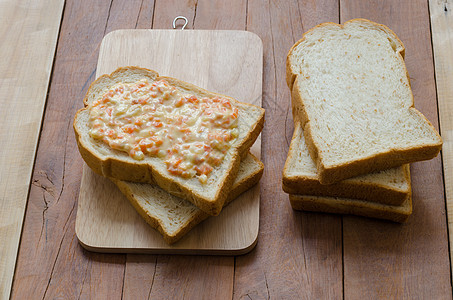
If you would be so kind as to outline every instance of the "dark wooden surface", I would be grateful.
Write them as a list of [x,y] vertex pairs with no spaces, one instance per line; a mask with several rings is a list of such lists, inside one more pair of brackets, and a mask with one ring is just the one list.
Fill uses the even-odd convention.
[[[411,166],[415,212],[407,224],[400,225],[357,217],[296,212],[291,209],[287,195],[281,190],[281,175],[293,129],[289,93],[285,80],[285,60],[288,49],[310,28],[324,21],[343,22],[351,18],[364,17],[387,25],[394,30],[406,45],[406,60],[415,98],[415,104],[437,128],[438,118],[428,4],[423,0],[377,1],[373,0],[269,1],[245,0],[222,1],[196,0],[189,1],[163,0],[103,1],[67,0],[65,7],[30,192],[12,291],[12,299],[146,299],[230,299],[375,299],[379,298],[432,299],[450,299],[452,294],[441,158],[415,164]],[[90,253],[78,244],[74,229],[81,175],[82,161],[77,149],[72,128],[72,119],[95,75],[99,46],[104,35],[113,30],[128,28],[170,28],[173,20],[178,14],[189,18],[189,29],[235,29],[252,31],[261,37],[264,47],[263,105],[266,110],[266,122],[262,137],[262,159],[266,168],[261,184],[260,232],[256,248],[247,255],[231,257],[102,254]]]

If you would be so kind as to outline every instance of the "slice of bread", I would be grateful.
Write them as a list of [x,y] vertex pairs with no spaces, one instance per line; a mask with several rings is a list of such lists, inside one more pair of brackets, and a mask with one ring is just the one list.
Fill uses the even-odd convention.
[[325,185],[359,175],[387,169],[407,163],[434,158],[439,152],[442,145],[441,138],[429,121],[415,108],[407,70],[403,58],[404,46],[395,34],[387,27],[364,19],[354,19],[342,25],[331,23],[324,23],[308,31],[290,50],[287,59],[287,83],[292,92],[292,98],[302,121],[304,133],[310,153],[316,164],[320,182]]
[[412,212],[412,199],[409,195],[400,206],[393,206],[365,201],[342,198],[315,196],[297,195],[291,194],[289,197],[292,208],[296,210],[331,213],[342,214],[349,214],[361,216],[388,220],[396,222],[405,222]]
[[[112,177],[120,180],[156,184],[166,191],[176,196],[188,200],[205,212],[211,215],[218,215],[221,210],[238,171],[240,162],[240,156],[247,152],[262,130],[264,121],[264,109],[253,105],[239,102],[231,98],[204,90],[191,84],[167,77],[161,77],[154,71],[136,67],[124,67],[117,70],[111,74],[102,76],[92,83],[84,100],[85,107],[77,112],[74,121],[74,130],[80,152],[87,165],[97,173],[106,177]],[[207,183],[203,184],[195,177],[187,179],[169,173],[163,160],[157,157],[147,156],[142,160],[136,160],[132,158],[125,152],[112,149],[102,141],[92,138],[89,133],[89,105],[104,94],[111,87],[119,82],[132,83],[144,78],[151,82],[164,79],[179,91],[200,97],[215,97],[219,96],[231,100],[238,109],[238,123],[237,127],[239,135],[234,141],[225,156],[220,166],[216,167],[209,175]]]
[[319,181],[316,166],[309,153],[300,123],[296,119],[294,131],[283,173],[282,184],[283,182],[283,189],[286,193],[293,194],[310,195],[349,198],[381,203],[392,205],[399,205],[403,203],[411,193],[410,169],[408,164],[398,167],[374,173],[364,175],[348,179],[329,185],[322,185]]
[[[209,217],[209,215],[205,213],[188,201],[171,195],[155,185],[140,183],[127,182],[111,178],[111,179],[128,199],[137,211],[146,221],[149,224],[160,232],[167,243],[171,244],[177,241],[193,228],[197,224]],[[225,205],[226,205],[258,182],[262,176],[264,167],[262,163],[249,152],[245,159],[241,163],[237,176],[229,193]]]

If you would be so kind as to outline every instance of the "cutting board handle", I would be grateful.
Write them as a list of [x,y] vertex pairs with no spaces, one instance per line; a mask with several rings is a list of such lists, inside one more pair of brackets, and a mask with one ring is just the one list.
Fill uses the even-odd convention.
[[177,16],[173,21],[173,29],[176,29],[176,21],[182,19],[180,20],[184,20],[185,22],[181,29],[182,30],[184,30],[188,23],[188,19],[186,17],[182,16]]

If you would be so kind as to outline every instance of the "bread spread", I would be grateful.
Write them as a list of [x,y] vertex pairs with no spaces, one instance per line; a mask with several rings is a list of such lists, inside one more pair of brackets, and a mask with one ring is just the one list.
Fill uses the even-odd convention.
[[103,141],[114,149],[126,152],[135,160],[143,160],[146,155],[158,157],[164,160],[169,173],[186,178],[197,176],[201,183],[205,183],[208,176],[215,167],[220,165],[232,143],[238,135],[237,122],[238,110],[229,99],[221,97],[197,97],[193,95],[183,93],[163,80],[150,83],[146,78],[133,83],[117,83],[90,105],[89,133],[92,138]]

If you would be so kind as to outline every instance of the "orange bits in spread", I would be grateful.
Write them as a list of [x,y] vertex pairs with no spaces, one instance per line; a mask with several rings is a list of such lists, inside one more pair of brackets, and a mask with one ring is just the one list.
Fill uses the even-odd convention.
[[220,97],[208,98],[200,98],[194,95],[184,94],[163,80],[150,83],[145,79],[132,83],[118,83],[106,92],[90,106],[90,136],[95,139],[102,140],[114,149],[126,152],[134,159],[143,160],[145,156],[158,157],[163,159],[169,173],[186,178],[198,177],[201,183],[207,182],[207,177],[215,168],[221,164],[227,151],[238,135],[237,124],[238,110],[229,99]]

